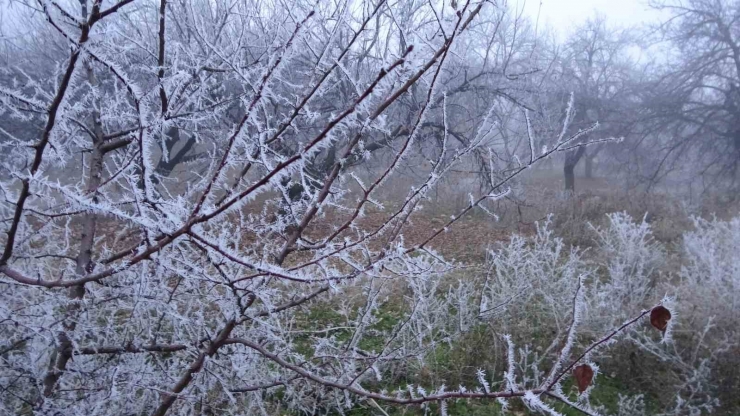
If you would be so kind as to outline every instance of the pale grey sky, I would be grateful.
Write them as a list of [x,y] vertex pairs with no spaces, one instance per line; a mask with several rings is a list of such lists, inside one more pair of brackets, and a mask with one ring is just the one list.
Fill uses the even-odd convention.
[[541,3],[540,22],[541,27],[548,23],[562,35],[567,34],[572,28],[597,12],[607,17],[607,22],[611,25],[629,26],[655,20],[660,15],[647,7],[647,0],[509,0],[512,6],[524,7],[525,13],[535,20]]

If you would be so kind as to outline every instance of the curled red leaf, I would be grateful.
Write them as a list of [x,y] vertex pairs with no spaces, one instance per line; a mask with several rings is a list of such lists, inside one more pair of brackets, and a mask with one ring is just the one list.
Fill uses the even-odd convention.
[[659,305],[651,310],[650,319],[651,325],[657,329],[663,332],[666,330],[668,323],[671,318],[671,314],[669,310],[663,306]]
[[573,375],[577,385],[579,393],[583,393],[590,385],[593,378],[594,372],[591,366],[587,364],[581,364],[573,369]]

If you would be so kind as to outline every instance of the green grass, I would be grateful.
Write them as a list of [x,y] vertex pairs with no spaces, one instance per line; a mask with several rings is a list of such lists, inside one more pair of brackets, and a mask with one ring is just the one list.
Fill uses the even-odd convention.
[[[497,351],[493,341],[498,335],[487,324],[478,324],[454,342],[437,344],[424,359],[424,364],[410,363],[403,374],[384,374],[383,381],[366,384],[367,389],[394,391],[409,384],[424,386],[429,391],[444,384],[455,390],[459,384],[474,390],[478,385],[476,370],[480,368],[485,370],[489,379],[499,380],[506,359],[504,351]],[[371,352],[379,352],[385,345],[386,338],[403,320],[407,312],[402,302],[386,302],[374,314],[376,320],[359,344],[360,349]],[[604,372],[598,375],[589,400],[593,407],[603,405],[607,413],[616,413],[620,394],[635,394],[625,382],[609,375],[609,368],[603,368]],[[346,325],[347,318],[327,303],[316,303],[298,317],[299,327],[314,329]],[[501,415],[501,405],[493,400],[460,400],[448,402],[448,414],[453,415]],[[552,334],[536,321],[531,329],[529,341],[533,347],[550,342]],[[420,407],[393,406],[383,403],[379,403],[389,415],[422,415],[426,412]],[[380,411],[367,402],[359,402],[354,409],[345,410],[345,414],[356,416],[383,415]],[[296,342],[299,352],[310,358],[313,353],[313,335],[307,334],[297,338]],[[563,415],[574,416],[583,414],[562,403],[544,399]],[[520,400],[510,400],[510,415],[529,415],[534,413],[529,412]],[[573,402],[577,401],[577,393],[571,377],[563,381],[563,390]],[[353,332],[345,329],[331,331],[331,336],[338,342],[349,342]],[[648,413],[657,407],[655,401],[646,395],[645,400]],[[426,414],[439,414],[438,403],[431,403]]]

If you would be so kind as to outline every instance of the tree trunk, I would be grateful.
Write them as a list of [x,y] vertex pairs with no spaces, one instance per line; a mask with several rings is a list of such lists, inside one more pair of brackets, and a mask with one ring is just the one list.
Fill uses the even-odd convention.
[[575,150],[571,151],[566,154],[564,166],[565,191],[569,193],[575,192],[575,178],[574,171],[576,166],[584,154],[585,150],[585,146],[580,146]]
[[[85,292],[84,285],[69,287],[67,295],[72,302],[63,309],[62,329],[57,335],[58,344],[52,354],[43,382],[44,387],[43,394],[46,398],[52,396],[59,380],[66,369],[67,365],[73,354],[73,343],[71,338],[76,328],[76,315],[80,309],[80,301],[84,298]],[[92,194],[92,202],[98,202],[97,191],[101,183],[103,168],[104,151],[102,150],[104,133],[101,125],[99,112],[95,111],[93,115],[94,126],[93,131],[95,136],[91,155],[86,188],[88,192]],[[97,215],[93,213],[84,214],[80,244],[80,250],[77,256],[75,273],[79,277],[84,276],[92,271],[92,251],[96,233]],[[91,85],[97,85],[91,68],[86,65]]]
[[564,168],[565,190],[568,192],[574,192],[575,183],[574,166],[565,164]]

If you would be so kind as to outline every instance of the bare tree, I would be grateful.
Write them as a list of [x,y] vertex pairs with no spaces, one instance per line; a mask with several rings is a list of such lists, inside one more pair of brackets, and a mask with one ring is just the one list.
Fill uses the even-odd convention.
[[[603,137],[623,137],[628,135],[634,123],[634,103],[630,102],[632,95],[632,81],[635,77],[633,70],[634,65],[626,52],[633,42],[628,31],[609,28],[605,18],[597,16],[576,29],[565,43],[558,74],[559,94],[564,97],[571,92],[575,95],[575,114],[573,122],[573,128],[586,129],[598,123],[598,133]],[[589,148],[581,147],[566,154],[563,167],[566,191],[571,192],[575,191],[575,168],[581,160],[585,159],[587,177],[593,174],[593,160],[605,146],[594,146]]]
[[729,190],[736,195],[738,183],[738,167],[740,163],[740,138],[738,126],[738,87],[740,83],[740,24],[740,4],[736,1],[702,0],[683,1],[656,1],[651,4],[669,16],[657,29],[667,49],[668,62],[658,73],[651,89],[653,95],[646,98],[654,115],[654,122],[661,133],[655,135],[655,149],[659,157],[649,178],[653,183],[675,171],[690,182],[698,182],[703,189]]

